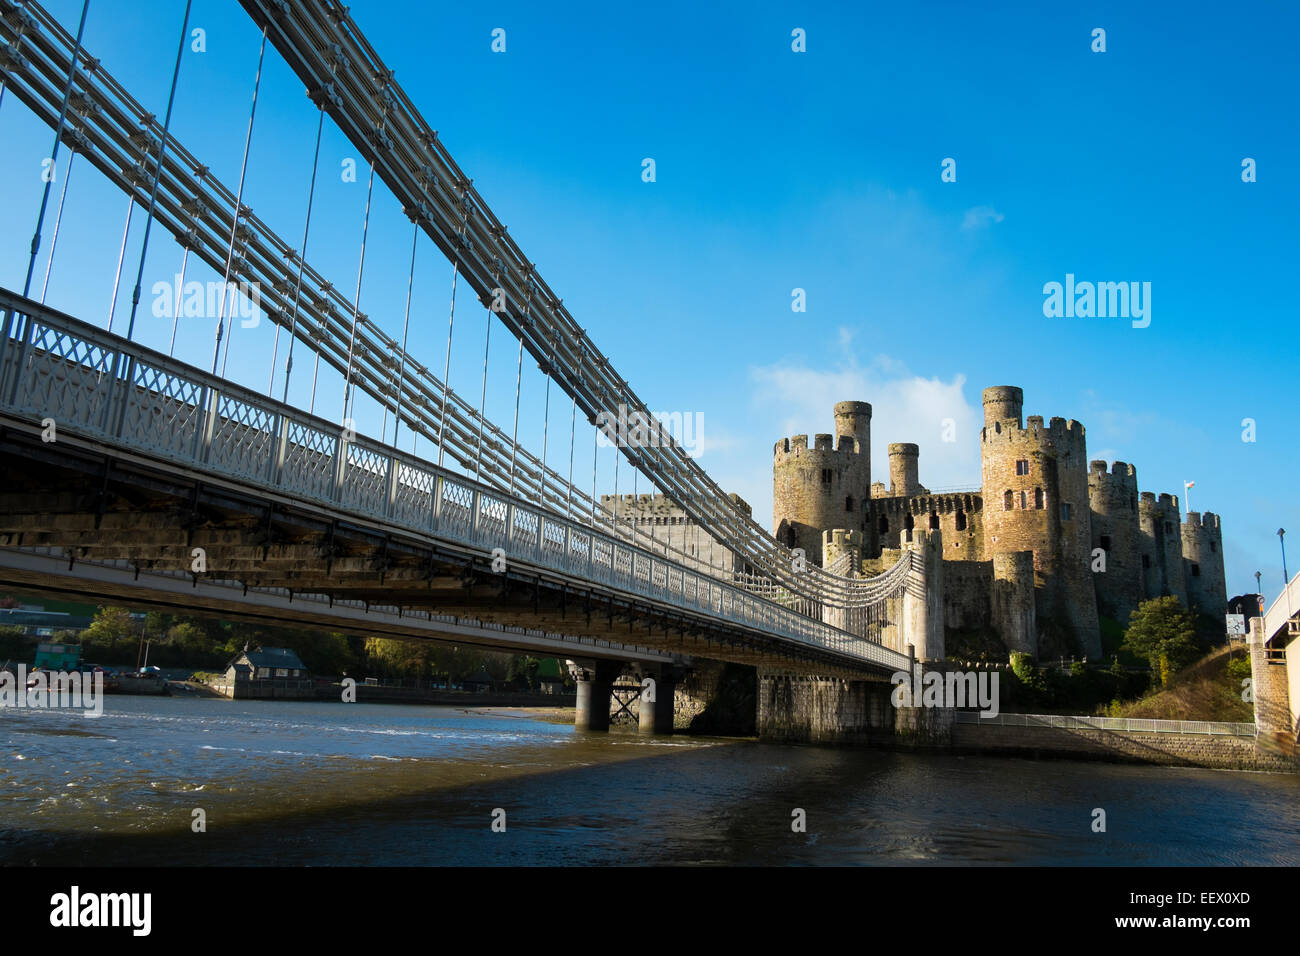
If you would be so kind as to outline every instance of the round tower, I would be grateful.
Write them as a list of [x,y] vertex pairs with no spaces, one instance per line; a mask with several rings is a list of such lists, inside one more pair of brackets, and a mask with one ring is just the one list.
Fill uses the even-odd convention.
[[1108,471],[1106,461],[1097,460],[1090,463],[1088,482],[1093,553],[1100,548],[1104,554],[1104,570],[1099,569],[1095,558],[1090,566],[1096,591],[1099,613],[1126,626],[1131,613],[1143,599],[1143,570],[1140,557],[1138,508],[1139,496],[1135,467],[1117,460]]
[[1023,652],[1032,655],[1037,654],[1037,637],[1035,595],[1035,576],[1032,551],[1010,551],[997,553],[992,557],[993,573],[992,612],[994,625],[1009,652]]
[[985,427],[991,427],[994,423],[1014,420],[1018,427],[1022,421],[1023,399],[1023,389],[1015,386],[992,386],[984,389],[982,394],[983,400]]
[[870,507],[870,428],[871,406],[863,402],[839,402],[834,407],[836,435],[816,434],[810,447],[808,435],[799,435],[776,442],[774,449],[773,529],[778,541],[790,548],[802,548],[809,563],[821,565],[823,557],[823,533],[836,529],[854,530],[867,536]]
[[1143,567],[1144,599],[1175,595],[1186,608],[1188,601],[1183,568],[1181,524],[1177,497],[1169,494],[1157,494],[1142,491],[1139,503],[1139,547]]
[[[857,401],[843,401],[835,404],[833,409],[838,447],[844,448],[843,438],[853,438],[856,444],[855,450],[860,454],[868,454],[870,449],[870,431],[872,408],[869,403]],[[869,492],[870,483],[868,470],[868,479],[864,487]]]
[[1188,512],[1181,527],[1181,539],[1188,603],[1189,607],[1220,620],[1227,612],[1226,583],[1219,516],[1212,513],[1201,514]]
[[888,447],[890,482],[890,495],[894,497],[919,495],[921,488],[919,481],[919,446],[911,443],[890,443]]
[[1030,416],[1022,426],[1020,420],[1022,393],[1018,387],[1001,387],[984,390],[986,425],[981,432],[984,552],[987,559],[1006,552],[1032,551],[1036,582],[1037,618],[1041,624],[1046,617],[1072,627],[1087,657],[1096,660],[1101,652],[1095,590],[1090,571],[1091,533],[1085,430],[1078,421],[1053,418],[1046,428],[1042,416]]

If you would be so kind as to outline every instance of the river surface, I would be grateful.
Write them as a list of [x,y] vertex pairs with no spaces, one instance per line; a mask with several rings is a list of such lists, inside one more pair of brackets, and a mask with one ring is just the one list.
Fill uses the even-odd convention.
[[[641,737],[633,731],[588,735],[521,710],[109,696],[98,719],[75,711],[0,710],[0,862],[15,865],[227,865],[756,864],[760,865],[1061,864],[1071,865],[1300,864],[1300,776],[778,745],[746,740]],[[1106,811],[1106,832],[1092,832],[1095,807]],[[193,832],[194,810],[203,810],[206,832]],[[797,809],[806,815],[806,832],[792,831]]]

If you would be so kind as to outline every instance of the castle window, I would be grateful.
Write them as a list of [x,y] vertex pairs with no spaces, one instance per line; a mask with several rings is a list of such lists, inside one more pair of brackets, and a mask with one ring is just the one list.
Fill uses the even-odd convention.
[[1165,522],[1164,526],[1166,535],[1172,535],[1173,531],[1173,527],[1171,522]]
[[1136,511],[1137,509],[1136,496],[1130,496],[1130,510]]
[[1196,577],[1200,577],[1200,568],[1198,563],[1192,563],[1191,570],[1192,576]]
[[933,530],[938,530],[940,527],[940,519],[938,514],[932,513],[930,516],[929,528]]
[[1100,546],[1104,551],[1109,552],[1111,549],[1111,537],[1103,534],[1100,538]]
[[1064,501],[1061,505],[1061,520],[1071,520],[1071,504]]
[[882,515],[879,522],[879,533],[883,535],[888,534],[889,530],[889,522],[887,516]]
[[1035,489],[1035,508],[1041,511],[1044,507],[1044,496],[1041,487]]
[[1027,510],[1027,491],[1021,490],[1019,494],[1019,502],[1021,510]]
[[1024,459],[1016,460],[1016,474],[1020,476],[1029,475],[1029,461]]
[[854,502],[852,497],[848,496],[845,500],[845,508],[846,512],[852,512],[854,509]]
[[1142,557],[1142,566],[1145,570],[1150,568],[1150,556],[1143,554]]
[[1014,498],[1012,490],[1007,490],[1004,494],[1004,510],[1014,510]]
[[821,482],[824,484],[831,484],[832,482],[833,474],[831,469],[821,469]]
[[1211,553],[1216,553],[1216,545],[1213,541],[1210,544],[1210,549]]
[[958,510],[955,514],[955,530],[960,532],[966,530],[967,524],[966,515],[964,511]]
[[905,533],[905,540],[910,542],[912,539],[912,534],[914,526],[914,519],[911,513],[908,513],[905,517],[904,525]]

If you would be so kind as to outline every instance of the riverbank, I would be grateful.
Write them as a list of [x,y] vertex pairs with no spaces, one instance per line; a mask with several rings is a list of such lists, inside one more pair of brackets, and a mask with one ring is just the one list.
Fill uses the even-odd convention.
[[[1096,865],[1300,865],[1300,777],[1273,773],[1227,774],[1207,770],[850,747],[790,746],[757,741],[640,735],[633,727],[590,734],[533,716],[531,708],[424,708],[294,702],[121,697],[94,720],[68,710],[13,711],[0,716],[0,741],[9,756],[0,766],[0,863],[114,866],[565,865]],[[1113,826],[1104,836],[1089,828],[1095,807],[1105,807]],[[802,810],[807,832],[791,831],[793,810]]]

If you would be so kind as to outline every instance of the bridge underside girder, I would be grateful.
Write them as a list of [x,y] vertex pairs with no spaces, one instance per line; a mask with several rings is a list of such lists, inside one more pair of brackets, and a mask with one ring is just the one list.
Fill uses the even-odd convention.
[[[327,595],[331,601],[360,601],[372,606],[424,611],[508,627],[520,627],[762,667],[832,676],[861,677],[864,670],[818,648],[790,648],[769,637],[673,608],[508,563],[502,573],[493,570],[491,557],[388,528],[366,526],[273,495],[153,468],[149,464],[63,440],[46,445],[25,429],[0,429],[0,548],[55,549],[74,569],[78,562],[130,562],[141,584],[157,571],[194,573],[194,549],[202,549],[205,569],[193,579],[235,580],[248,589],[284,588],[292,595]],[[159,596],[142,602],[140,590],[121,584],[113,597],[188,612],[240,617],[237,607]],[[0,582],[12,586],[73,593],[72,584],[34,581],[31,576],[0,570]],[[376,634],[380,629],[354,623],[323,625],[318,618],[308,625]]]

